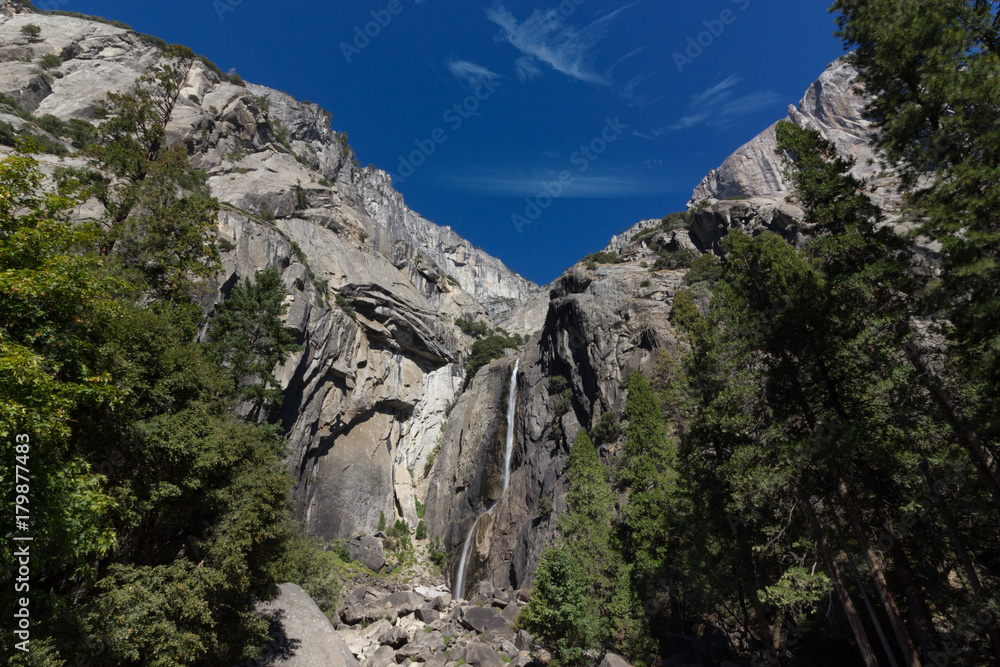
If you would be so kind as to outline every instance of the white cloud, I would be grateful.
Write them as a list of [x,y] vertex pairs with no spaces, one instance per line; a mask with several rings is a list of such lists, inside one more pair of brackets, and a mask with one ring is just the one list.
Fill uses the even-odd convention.
[[670,125],[669,130],[676,131],[690,129],[702,125],[719,128],[725,127],[731,124],[738,118],[775,105],[780,98],[776,91],[760,91],[735,97],[737,87],[742,79],[733,75],[699,93],[691,98],[687,114]]
[[633,131],[633,136],[648,140],[653,140],[658,139],[668,134],[668,130],[662,127],[647,132]]
[[515,61],[515,65],[520,81],[525,81],[537,78],[542,75],[542,71],[538,66],[534,58],[527,56],[522,56]]
[[469,61],[461,60],[450,60],[446,64],[451,73],[468,88],[472,88],[476,86],[482,85],[483,80],[503,78],[498,74],[481,65]]
[[[537,8],[528,19],[521,22],[500,3],[486,12],[487,18],[502,29],[501,37],[524,54],[516,63],[518,73],[522,80],[533,78],[541,73],[536,61],[540,62],[565,75],[583,82],[612,87],[614,83],[612,73],[614,66],[605,71],[598,70],[593,63],[595,47],[605,38],[613,21],[627,6],[605,15],[581,28],[567,25],[564,16],[556,9],[542,10]],[[642,51],[637,49],[620,60],[616,65]]]

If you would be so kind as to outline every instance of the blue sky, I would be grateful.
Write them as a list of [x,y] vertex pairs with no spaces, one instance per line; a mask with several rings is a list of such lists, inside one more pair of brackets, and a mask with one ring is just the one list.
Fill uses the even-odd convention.
[[796,0],[542,0],[388,0],[352,1],[174,0],[160,3],[117,0],[50,0],[64,9],[120,20],[138,30],[187,45],[227,70],[234,67],[246,80],[280,89],[331,110],[334,130],[346,131],[360,161],[390,171],[410,207],[504,260],[513,269],[542,285],[633,223],[683,209],[698,181],[732,152],[784,113],[842,50],[825,4]]

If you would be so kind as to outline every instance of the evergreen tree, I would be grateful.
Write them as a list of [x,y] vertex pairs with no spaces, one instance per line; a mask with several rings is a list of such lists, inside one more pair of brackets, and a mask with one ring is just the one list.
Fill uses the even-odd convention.
[[627,424],[625,429],[626,441],[618,474],[620,483],[628,492],[628,502],[624,510],[625,541],[624,545],[627,556],[634,566],[639,589],[653,595],[669,583],[671,575],[669,564],[670,517],[672,504],[677,488],[677,465],[676,444],[670,434],[659,403],[646,378],[636,370],[630,378],[625,413]]
[[230,378],[232,395],[252,404],[251,418],[255,420],[262,414],[268,414],[280,407],[282,393],[280,385],[273,375],[273,370],[299,348],[290,329],[285,326],[281,318],[287,307],[284,303],[285,291],[277,268],[271,267],[257,273],[255,280],[247,280],[235,286],[229,296],[218,308],[208,328],[208,349],[210,358],[226,366]]

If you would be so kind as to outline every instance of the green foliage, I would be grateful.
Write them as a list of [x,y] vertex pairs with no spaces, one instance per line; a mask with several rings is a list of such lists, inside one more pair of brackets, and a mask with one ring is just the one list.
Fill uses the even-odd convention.
[[969,392],[973,420],[993,443],[1000,434],[1000,327],[1000,297],[994,287],[1000,282],[1000,193],[995,186],[1000,180],[1000,137],[995,130],[997,121],[995,97],[1000,81],[1000,46],[997,39],[997,3],[980,0],[950,0],[925,7],[894,0],[871,2],[839,0],[832,5],[838,14],[839,35],[852,52],[851,61],[859,71],[860,80],[873,96],[869,111],[878,127],[876,140],[889,162],[901,175],[912,218],[921,221],[920,233],[943,244],[941,279],[929,291],[920,311],[947,318],[952,326],[946,329],[955,351],[953,360]]
[[[424,518],[426,506],[418,500],[415,500],[416,512],[417,517],[422,520]],[[421,537],[417,539],[422,539]]]
[[455,321],[456,326],[464,333],[475,338],[482,338],[490,334],[491,328],[486,323],[460,318]]
[[601,414],[600,418],[590,431],[590,435],[596,445],[615,443],[622,433],[622,428],[620,424],[618,414],[612,411],[608,411]]
[[307,210],[310,206],[308,194],[300,185],[296,185],[296,210]]
[[35,119],[36,126],[55,136],[69,138],[75,148],[80,149],[93,143],[96,138],[96,128],[85,120],[79,119],[72,119],[67,123],[50,114]]
[[384,511],[380,512],[380,516],[379,518],[377,530],[380,532],[385,532],[387,523],[386,518]]
[[27,120],[31,120],[31,114],[22,108],[18,102],[12,98],[2,94],[0,94],[0,112],[12,114]]
[[517,619],[518,626],[547,641],[562,664],[571,665],[593,664],[593,655],[599,649],[602,632],[602,624],[590,597],[590,589],[586,576],[576,559],[562,549],[546,550],[536,573],[531,600],[522,610]]
[[601,251],[599,252],[588,255],[581,260],[586,263],[607,264],[617,264],[621,262],[621,258],[617,253]]
[[299,584],[310,596],[332,622],[336,617],[336,612],[341,603],[344,585],[351,579],[354,574],[346,549],[340,545],[326,546],[317,538],[306,537],[298,526],[291,526],[288,531],[292,536],[289,541],[286,557],[282,560],[277,577],[280,581]]
[[493,334],[474,342],[471,351],[471,356],[466,368],[467,381],[471,381],[480,368],[488,364],[493,360],[504,356],[505,350],[517,347],[517,342],[507,336]]
[[650,271],[685,269],[692,267],[694,263],[701,255],[698,251],[690,249],[684,249],[675,251],[664,251],[660,253],[656,261]]
[[356,319],[356,312],[353,306],[348,299],[341,294],[337,294],[335,298],[335,302],[338,308],[339,308],[352,319]]
[[404,553],[411,551],[412,547],[411,536],[411,529],[405,521],[401,520],[396,520],[393,525],[388,527],[386,531],[386,537],[383,541],[386,549],[390,551]]
[[686,285],[693,285],[700,282],[706,282],[713,287],[722,276],[722,270],[721,261],[717,256],[710,254],[703,254],[692,261],[689,270],[685,275],[683,279]]
[[667,233],[681,229],[685,229],[689,227],[688,214],[686,211],[672,213],[663,218],[660,225],[646,229],[636,234],[631,238],[631,242],[638,242],[655,236],[662,233]]
[[287,308],[284,304],[285,290],[276,266],[257,272],[255,280],[246,280],[235,286],[227,299],[218,306],[215,317],[209,323],[207,348],[210,358],[226,367],[231,395],[249,403],[252,407],[250,417],[255,420],[280,408],[282,396],[280,385],[273,375],[273,369],[301,347],[295,343],[293,332],[283,324],[281,317]]
[[691,333],[696,334],[703,330],[704,322],[704,318],[700,310],[692,297],[691,292],[685,290],[681,290],[676,293],[674,297],[670,318],[671,323],[683,330]]
[[42,69],[52,69],[61,66],[62,62],[61,58],[57,55],[53,54],[46,54],[40,59],[39,64]]
[[530,600],[518,618],[518,625],[533,633],[544,643],[550,646],[562,664],[591,664],[604,645],[631,657],[639,664],[650,658],[652,649],[642,609],[632,588],[630,567],[623,560],[617,544],[614,510],[616,499],[608,479],[608,472],[600,461],[589,437],[581,429],[572,447],[566,466],[568,511],[557,520],[562,537],[554,547],[544,552]]
[[0,145],[12,147],[16,146],[17,135],[12,125],[4,121],[0,121]]
[[278,117],[268,117],[268,126],[271,133],[278,142],[287,149],[291,149],[290,138],[290,131]]
[[415,540],[425,540],[428,534],[426,526],[422,520],[418,524],[415,534]]
[[[0,454],[13,462],[15,434],[29,435],[34,532],[32,598],[32,645],[53,664],[81,659],[100,666],[127,664],[227,664],[247,657],[262,642],[266,629],[253,612],[255,603],[276,594],[275,565],[283,559],[289,538],[285,523],[290,479],[284,463],[285,442],[274,430],[232,421],[227,401],[220,400],[223,378],[188,333],[184,319],[128,284],[114,268],[114,259],[99,251],[105,234],[95,225],[69,223],[66,216],[86,195],[78,181],[66,180],[60,192],[41,193],[41,173],[33,158],[17,154],[0,162],[0,315],[5,324],[0,349]],[[15,652],[9,635],[0,639],[0,654],[7,663]],[[11,561],[14,545],[10,535],[0,537],[0,551]],[[12,588],[0,592],[4,608],[12,608]],[[13,495],[12,477],[0,479],[3,494]]]
[[20,30],[21,33],[30,37],[38,37],[41,33],[41,29],[39,26],[32,24],[27,24],[22,26]]

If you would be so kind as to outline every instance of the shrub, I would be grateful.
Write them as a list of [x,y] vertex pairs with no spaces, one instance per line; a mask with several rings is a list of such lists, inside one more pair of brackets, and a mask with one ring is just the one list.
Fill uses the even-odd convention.
[[335,300],[336,305],[346,314],[353,319],[356,319],[356,311],[349,301],[341,294],[337,294]]
[[418,500],[415,500],[416,512],[418,519],[424,519],[426,506]]
[[16,100],[0,93],[0,112],[14,115],[26,120],[31,120],[31,114],[24,110]]
[[46,54],[40,59],[39,63],[43,70],[58,67],[62,64],[62,59],[58,56],[54,54]]
[[195,103],[200,105],[200,98],[195,94],[189,94],[188,99]]
[[723,268],[721,261],[717,256],[710,254],[705,254],[692,261],[690,269],[683,279],[686,285],[693,285],[700,282],[707,282],[710,286],[714,286],[722,276]]
[[646,288],[651,286],[651,281],[647,279],[641,282],[640,285],[641,288]]
[[621,258],[617,253],[600,251],[602,252],[593,253],[587,256],[582,260],[585,262],[593,262],[599,264],[616,264],[621,263]]
[[593,440],[595,445],[605,444],[615,442],[621,434],[622,430],[617,413],[609,411],[602,414],[596,425],[592,429],[590,434]]
[[494,334],[474,342],[472,349],[472,355],[466,369],[469,382],[480,369],[494,359],[503,357],[505,349],[516,348],[517,344],[514,340],[505,336]]
[[427,538],[427,529],[423,521],[420,521],[418,524],[415,535],[415,539],[419,540],[423,540]]
[[387,522],[386,517],[384,511],[380,513],[378,525],[378,531],[381,532],[385,531]]
[[0,145],[12,147],[16,147],[16,132],[11,124],[0,120]]
[[458,318],[455,323],[460,330],[467,335],[477,338],[482,338],[490,333],[490,329],[488,325],[481,322],[477,322],[462,318]]
[[28,24],[21,27],[20,31],[21,33],[30,37],[36,37],[41,34],[41,29],[39,26],[32,24]]
[[569,385],[568,381],[564,376],[558,375],[551,378],[549,382],[548,389],[550,394],[562,392]]
[[677,269],[688,268],[701,255],[697,251],[688,249],[684,249],[672,252],[666,251],[661,253],[651,270],[656,271],[666,269]]

